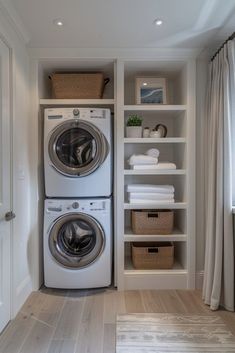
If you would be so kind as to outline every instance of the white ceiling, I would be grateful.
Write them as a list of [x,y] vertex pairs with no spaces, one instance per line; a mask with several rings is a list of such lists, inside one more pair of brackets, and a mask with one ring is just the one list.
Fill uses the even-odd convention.
[[[228,34],[234,31],[235,17],[235,0],[3,0],[11,2],[29,34],[30,39],[28,45],[32,47],[55,47],[110,48],[139,48],[176,47],[195,48],[215,45],[215,37],[218,42]],[[56,27],[52,21],[57,18],[61,18],[64,23],[64,27]],[[164,22],[161,27],[154,26],[153,20],[160,17]]]

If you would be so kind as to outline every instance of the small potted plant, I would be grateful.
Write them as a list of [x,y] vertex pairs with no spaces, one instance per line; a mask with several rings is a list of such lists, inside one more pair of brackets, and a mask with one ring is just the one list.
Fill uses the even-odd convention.
[[142,117],[136,114],[131,114],[133,115],[129,115],[126,125],[126,137],[129,138],[138,138],[142,137]]

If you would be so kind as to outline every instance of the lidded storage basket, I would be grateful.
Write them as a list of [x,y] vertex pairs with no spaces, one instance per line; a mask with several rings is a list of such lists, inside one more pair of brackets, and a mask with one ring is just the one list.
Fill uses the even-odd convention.
[[144,242],[137,242],[132,244],[132,261],[134,268],[139,269],[172,269],[174,262],[174,247],[173,243],[169,242],[162,242],[158,243],[156,242],[152,243]]
[[52,92],[53,98],[60,99],[99,99],[103,97],[104,88],[106,84],[110,81],[108,78],[104,79],[103,73],[73,73],[67,72],[65,73],[55,73],[50,76],[50,78],[52,81]]
[[132,215],[131,219],[132,223],[132,229],[135,234],[163,234],[163,235],[167,234],[171,234],[173,230],[174,218],[174,212],[170,210],[132,210]]

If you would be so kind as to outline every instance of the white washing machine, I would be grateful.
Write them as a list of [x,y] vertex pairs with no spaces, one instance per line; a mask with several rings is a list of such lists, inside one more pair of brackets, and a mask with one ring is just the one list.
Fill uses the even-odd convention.
[[44,110],[44,157],[45,191],[47,197],[109,197],[112,193],[112,160],[111,115],[109,109],[73,108],[53,108]]
[[105,287],[111,285],[112,261],[112,216],[111,199],[75,199],[71,200],[59,199],[49,199],[45,201],[44,224],[44,279],[46,287],[57,288],[88,288]]

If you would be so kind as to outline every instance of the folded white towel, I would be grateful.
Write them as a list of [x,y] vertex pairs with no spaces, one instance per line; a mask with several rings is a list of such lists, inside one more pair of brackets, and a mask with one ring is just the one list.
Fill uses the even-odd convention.
[[145,200],[143,199],[152,200],[170,200],[174,199],[174,193],[169,194],[153,193],[135,193],[131,192],[130,194],[129,192],[129,198],[136,199],[140,199]]
[[149,156],[141,154],[137,155],[132,155],[129,159],[128,161],[129,165],[145,165],[150,164],[148,165],[156,164],[158,163],[158,159],[154,157]]
[[127,185],[127,192],[131,192],[144,193],[146,192],[151,193],[165,193],[169,194],[174,193],[175,190],[173,185],[164,185],[146,184],[131,184]]
[[150,148],[152,149],[148,149],[145,154],[152,157],[157,158],[159,157],[160,152],[159,150],[155,148]]
[[144,170],[149,169],[149,170],[153,169],[174,170],[176,169],[176,165],[174,163],[162,162],[157,163],[159,164],[143,165],[134,165],[130,167],[135,170]]
[[172,204],[176,201],[174,199],[166,200],[157,201],[157,200],[140,199],[137,199],[129,198],[129,203],[136,204],[143,204],[141,205],[148,204],[160,205],[165,204]]

